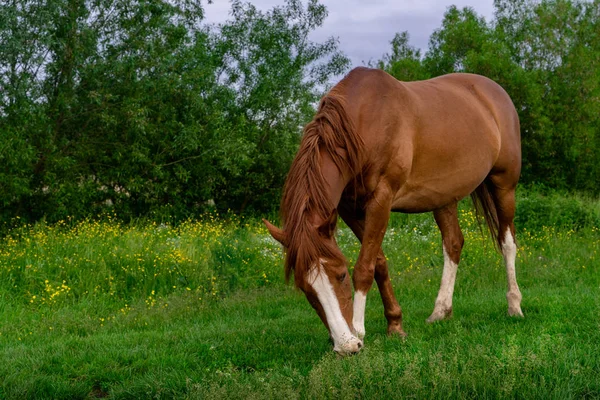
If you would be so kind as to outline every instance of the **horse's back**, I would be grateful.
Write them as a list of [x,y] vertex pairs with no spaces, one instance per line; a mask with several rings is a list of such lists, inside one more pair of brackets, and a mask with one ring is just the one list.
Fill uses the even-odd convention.
[[415,113],[421,121],[415,128],[415,134],[422,140],[433,144],[437,139],[443,142],[443,152],[453,154],[453,158],[465,154],[465,150],[476,151],[480,153],[490,153],[487,162],[491,162],[490,169],[506,168],[518,166],[520,172],[520,130],[518,116],[511,99],[502,87],[490,79],[479,75],[463,73],[455,73],[424,81],[403,84],[411,94],[406,101],[418,104],[419,108]]
[[359,132],[365,143],[370,164],[366,178],[367,192],[374,190],[384,176],[396,192],[394,208],[401,211],[417,212],[431,210],[468,195],[491,173],[498,171],[507,172],[514,177],[515,185],[520,172],[520,138],[517,114],[510,98],[500,86],[488,78],[471,74],[451,74],[425,81],[401,82],[382,71],[361,68],[351,72],[337,89],[344,92]]

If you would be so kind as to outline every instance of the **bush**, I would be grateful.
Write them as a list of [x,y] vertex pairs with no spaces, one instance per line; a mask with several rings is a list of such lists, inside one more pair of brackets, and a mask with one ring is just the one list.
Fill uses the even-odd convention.
[[538,230],[545,226],[549,226],[559,229],[571,229],[576,230],[588,227],[600,226],[600,205],[598,201],[589,199],[581,198],[574,195],[564,195],[557,193],[544,194],[533,190],[525,192],[521,191],[518,196],[517,203],[517,211],[515,221],[516,229]]

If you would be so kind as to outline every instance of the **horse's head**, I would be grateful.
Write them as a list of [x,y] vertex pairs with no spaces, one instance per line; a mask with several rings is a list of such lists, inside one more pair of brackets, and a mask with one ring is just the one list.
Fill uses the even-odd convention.
[[[297,265],[287,265],[287,270],[293,270],[295,283],[305,294],[310,304],[315,310],[329,331],[334,344],[334,351],[344,355],[357,353],[363,345],[362,341],[355,335],[352,322],[353,316],[353,310],[351,280],[347,266],[347,262],[337,247],[333,234],[332,226],[330,221],[315,228],[315,232],[309,236],[320,243],[313,243],[308,239],[299,245],[290,243],[288,238],[293,237],[265,220],[263,220],[272,236],[287,249],[288,263],[293,262]],[[310,249],[299,248],[299,246],[310,247]],[[327,251],[332,249],[337,249],[337,251]]]

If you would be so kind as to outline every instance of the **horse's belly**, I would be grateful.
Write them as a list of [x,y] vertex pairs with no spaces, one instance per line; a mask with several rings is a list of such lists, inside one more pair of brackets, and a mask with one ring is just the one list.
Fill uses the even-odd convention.
[[470,193],[462,193],[458,195],[454,194],[446,194],[423,191],[415,191],[411,192],[398,194],[395,198],[392,204],[392,211],[408,213],[419,213],[432,211],[441,208],[465,197]]
[[409,178],[399,189],[394,197],[392,204],[392,210],[401,212],[412,213],[416,213],[432,211],[443,207],[449,204],[456,202],[472,193],[485,178],[490,169],[478,171],[454,171],[450,173],[441,172],[434,176],[424,179],[413,180]]
[[423,212],[435,210],[457,201],[467,196],[475,190],[488,175],[498,156],[499,148],[499,139],[492,134],[487,135],[468,132],[462,132],[458,129],[458,134],[450,135],[440,135],[415,148],[412,153],[412,163],[405,163],[408,167],[404,176],[405,180],[400,182],[392,204],[393,210],[405,212]]

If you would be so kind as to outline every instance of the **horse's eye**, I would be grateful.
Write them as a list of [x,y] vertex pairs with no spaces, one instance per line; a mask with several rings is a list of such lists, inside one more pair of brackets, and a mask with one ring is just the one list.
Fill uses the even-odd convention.
[[338,275],[337,279],[341,282],[342,282],[346,279],[347,273],[345,272],[343,273]]

